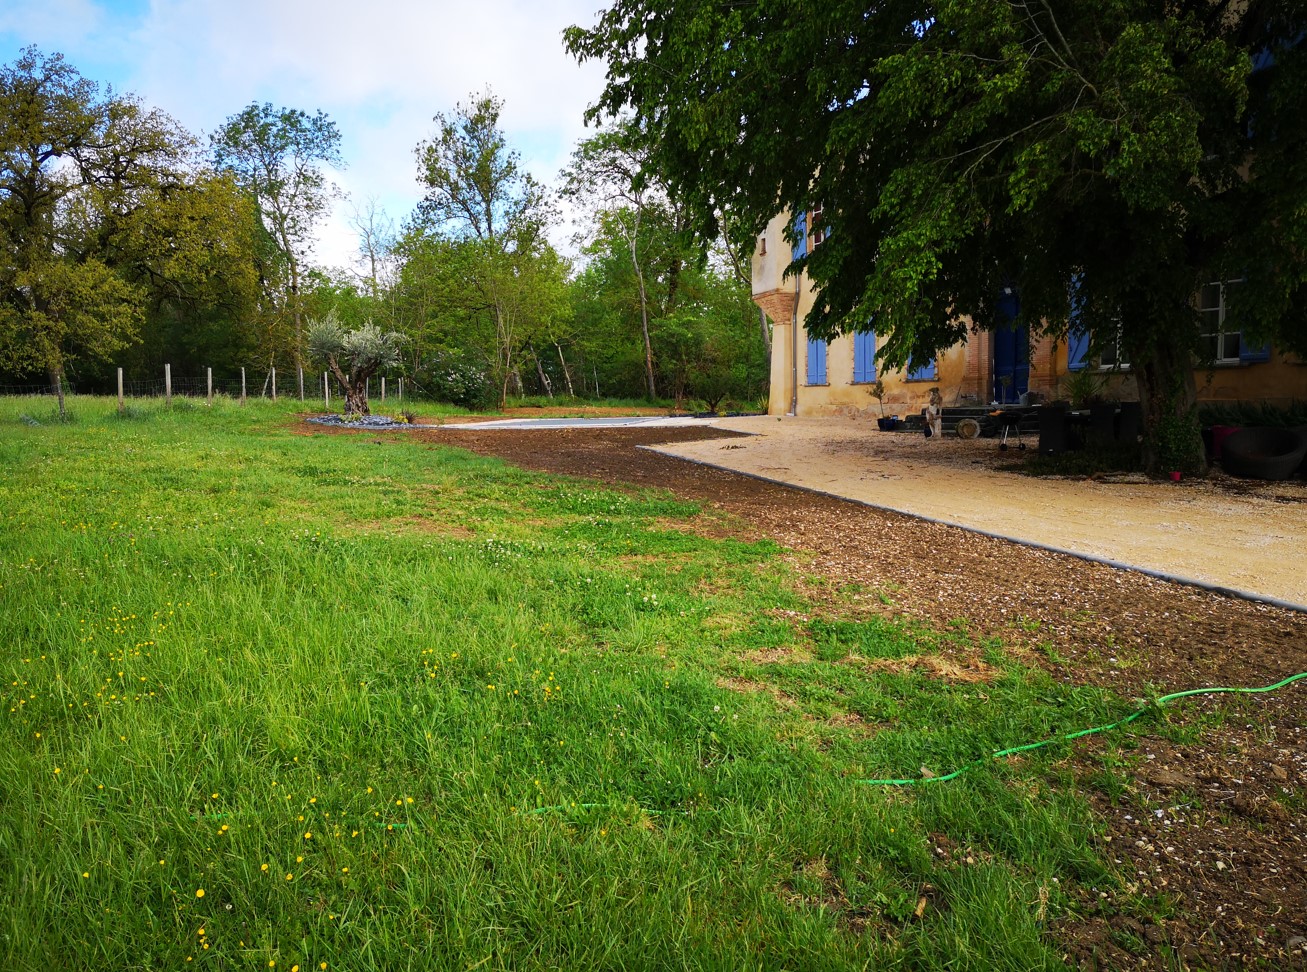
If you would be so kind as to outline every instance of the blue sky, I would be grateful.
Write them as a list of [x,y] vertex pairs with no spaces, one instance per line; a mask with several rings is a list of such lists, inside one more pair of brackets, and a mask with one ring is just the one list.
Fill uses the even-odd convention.
[[[168,112],[201,137],[252,101],[327,113],[339,125],[347,166],[335,179],[350,197],[322,227],[315,259],[325,265],[344,266],[353,256],[356,241],[348,223],[352,207],[374,198],[398,224],[420,197],[413,148],[432,131],[431,117],[489,86],[506,104],[501,122],[531,173],[551,184],[584,129],[581,113],[602,89],[603,65],[578,66],[562,49],[561,31],[572,23],[591,25],[604,0],[483,0],[455,4],[446,0],[379,0],[371,5],[333,0],[0,0],[0,62],[11,62],[22,47],[34,44],[46,53],[59,51],[86,77],[110,84]],[[563,244],[569,232],[563,227],[556,242]]]

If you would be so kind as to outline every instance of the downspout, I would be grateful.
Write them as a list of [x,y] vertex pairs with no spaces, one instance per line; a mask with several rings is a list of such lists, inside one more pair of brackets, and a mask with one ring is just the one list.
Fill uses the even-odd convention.
[[797,337],[798,327],[798,309],[802,274],[796,274],[795,295],[791,334],[792,340],[791,356],[792,372],[792,391],[789,416],[797,416],[797,357],[798,341]]

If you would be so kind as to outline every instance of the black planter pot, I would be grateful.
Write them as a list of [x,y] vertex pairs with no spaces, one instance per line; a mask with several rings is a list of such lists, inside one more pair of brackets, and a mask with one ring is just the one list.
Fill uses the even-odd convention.
[[1058,407],[1042,406],[1038,411],[1039,451],[1041,455],[1055,455],[1063,453],[1069,448],[1068,433],[1069,426],[1067,409]]

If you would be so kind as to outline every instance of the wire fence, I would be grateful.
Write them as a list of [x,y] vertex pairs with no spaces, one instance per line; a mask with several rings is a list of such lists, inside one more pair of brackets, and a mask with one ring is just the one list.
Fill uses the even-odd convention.
[[[328,404],[342,397],[337,381],[325,373],[286,374],[273,371],[244,377],[218,378],[209,376],[171,376],[166,368],[163,377],[142,379],[125,379],[120,368],[116,389],[105,392],[79,387],[68,381],[62,382],[62,392],[66,395],[103,393],[111,396],[120,393],[123,399],[183,397],[188,398],[206,398],[220,395],[235,399],[246,398],[301,398],[301,379],[303,400],[321,400]],[[414,394],[413,384],[401,377],[392,379],[374,378],[369,381],[368,395],[398,402]],[[59,393],[53,384],[0,384],[0,397],[50,397]]]

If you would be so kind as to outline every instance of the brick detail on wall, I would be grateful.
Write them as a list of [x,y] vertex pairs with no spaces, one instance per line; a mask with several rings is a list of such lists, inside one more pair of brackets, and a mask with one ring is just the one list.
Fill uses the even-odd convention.
[[777,289],[767,292],[753,295],[752,299],[768,316],[776,324],[792,324],[795,306],[795,293],[791,290]]

